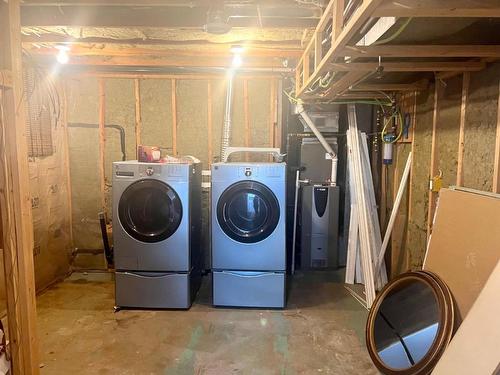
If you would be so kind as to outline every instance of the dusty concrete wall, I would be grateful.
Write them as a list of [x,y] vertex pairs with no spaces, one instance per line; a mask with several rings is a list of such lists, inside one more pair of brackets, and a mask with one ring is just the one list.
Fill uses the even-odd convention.
[[[179,155],[193,155],[201,160],[205,169],[209,166],[208,148],[210,142],[214,157],[219,156],[221,132],[223,122],[226,88],[226,79],[211,79],[212,97],[212,139],[208,139],[207,125],[208,121],[208,79],[176,79],[177,151]],[[72,198],[75,245],[80,248],[95,249],[102,248],[97,215],[100,209],[99,150],[98,129],[70,129],[69,144],[73,200]],[[172,136],[172,81],[168,79],[140,79],[141,143],[145,145],[156,145],[161,147],[163,155],[172,154],[173,141]],[[135,100],[133,79],[105,79],[105,117],[107,125],[114,124],[122,126],[125,131],[127,160],[135,159]],[[250,146],[269,146],[270,103],[271,87],[270,79],[260,79],[249,79],[248,84],[250,135]],[[69,121],[98,124],[99,110],[98,83],[96,78],[87,78],[81,79],[75,78],[68,81]],[[234,86],[232,146],[244,146],[245,136],[243,89],[243,79],[236,77]],[[111,165],[113,161],[121,160],[120,146],[118,132],[112,129],[106,129],[105,161],[106,189],[106,198],[109,216],[111,212]],[[208,195],[204,194],[204,217],[208,225]],[[204,233],[205,241],[208,245],[208,233]]]
[[[466,110],[464,154],[463,166],[464,170],[464,186],[485,191],[492,191],[493,165],[498,105],[498,92],[500,72],[500,64],[494,64],[483,71],[471,74],[468,99]],[[399,253],[409,260],[402,260],[412,269],[419,269],[422,264],[427,242],[426,233],[428,209],[428,183],[430,176],[430,159],[432,132],[432,120],[434,104],[434,88],[432,85],[428,90],[418,94],[416,127],[414,136],[413,175],[411,188],[410,217],[396,222],[395,231],[401,240]],[[444,188],[456,184],[462,81],[462,75],[445,81],[442,96],[439,101],[439,113],[436,140],[438,169],[442,172]],[[408,150],[406,146],[398,145],[396,149],[398,174],[401,175],[405,164],[399,162],[406,157]],[[395,268],[401,273],[406,268],[396,264]],[[403,217],[408,208],[403,208]]]

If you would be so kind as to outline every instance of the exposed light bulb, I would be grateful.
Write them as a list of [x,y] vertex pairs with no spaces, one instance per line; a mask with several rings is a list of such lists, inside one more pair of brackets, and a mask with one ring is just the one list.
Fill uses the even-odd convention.
[[67,64],[69,61],[69,57],[68,53],[69,49],[67,46],[61,45],[60,46],[56,46],[56,47],[58,50],[58,52],[56,56],[56,60],[61,64]]
[[234,54],[232,62],[232,66],[233,68],[237,68],[241,66],[243,61],[242,62],[242,58],[240,54]]
[[60,50],[57,55],[56,57],[57,61],[61,64],[67,64],[69,61],[69,56],[66,51]]
[[244,47],[241,45],[232,45],[230,49],[231,53],[234,54],[240,54],[244,52]]

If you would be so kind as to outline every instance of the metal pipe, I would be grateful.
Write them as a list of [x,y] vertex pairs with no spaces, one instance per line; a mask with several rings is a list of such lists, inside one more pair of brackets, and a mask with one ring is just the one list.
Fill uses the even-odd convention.
[[[110,128],[118,130],[120,134],[120,145],[122,156],[122,161],[126,161],[127,160],[126,149],[126,142],[125,137],[126,137],[124,128],[122,126],[114,124],[107,124],[106,123],[105,128]],[[99,124],[85,123],[78,123],[70,122],[69,124],[68,122],[68,127],[75,128],[99,129]]]
[[297,111],[302,117],[307,125],[311,130],[319,141],[325,150],[330,156],[332,161],[332,165],[330,179],[330,183],[334,186],[336,186],[337,173],[338,157],[334,151],[321,133],[316,127],[314,123],[310,117],[305,110],[302,104],[297,104]]
[[298,197],[300,186],[300,170],[299,168],[296,172],[295,186],[294,209],[293,233],[292,251],[291,270],[291,271],[292,276],[295,272],[295,267],[296,245],[297,224],[298,206]]
[[222,161],[225,161],[227,158],[227,150],[230,144],[231,133],[232,115],[233,88],[234,72],[230,70],[229,74],[227,87],[225,108],[224,123],[223,122],[220,156]]

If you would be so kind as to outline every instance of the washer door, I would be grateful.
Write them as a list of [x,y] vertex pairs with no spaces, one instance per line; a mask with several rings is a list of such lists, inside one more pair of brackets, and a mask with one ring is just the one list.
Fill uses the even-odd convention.
[[118,209],[119,219],[123,227],[128,234],[137,240],[142,242],[153,243],[165,240],[175,233],[180,224],[182,217],[182,205],[179,197],[175,191],[168,185],[160,181],[152,179],[138,181],[127,187],[120,198]]
[[217,218],[220,226],[226,235],[235,240],[242,243],[255,243],[263,240],[269,236],[275,229],[278,224],[280,215],[280,210],[279,203],[272,191],[262,183],[251,181],[242,181],[234,184],[227,188],[219,198],[217,206]]

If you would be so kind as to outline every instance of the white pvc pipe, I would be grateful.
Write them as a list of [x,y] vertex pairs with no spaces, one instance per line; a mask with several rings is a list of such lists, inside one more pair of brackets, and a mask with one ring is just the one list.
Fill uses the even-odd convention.
[[306,123],[309,128],[310,128],[325,150],[330,156],[332,161],[332,166],[330,180],[331,184],[335,186],[337,177],[337,169],[338,159],[337,155],[321,133],[316,127],[314,123],[301,104],[297,104],[297,111],[302,117]]
[[298,197],[300,186],[300,170],[296,171],[295,187],[295,191],[294,214],[294,218],[293,239],[292,250],[291,271],[292,276],[295,272],[295,263],[296,243],[297,225],[298,203]]
[[399,207],[403,197],[403,195],[408,178],[411,166],[411,151],[408,157],[398,190],[393,207],[384,238],[377,262],[375,270],[377,275],[380,270],[385,254],[392,231]]

